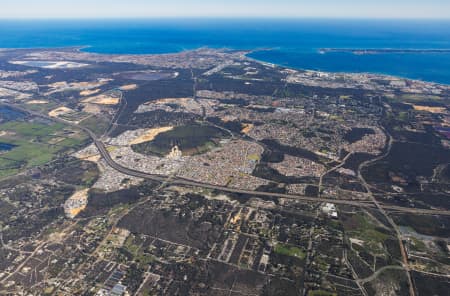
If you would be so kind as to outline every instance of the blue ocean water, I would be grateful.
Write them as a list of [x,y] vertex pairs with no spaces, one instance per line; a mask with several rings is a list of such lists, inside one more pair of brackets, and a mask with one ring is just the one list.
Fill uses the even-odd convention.
[[151,53],[169,53],[202,47],[244,49],[272,49],[253,52],[250,56],[256,59],[296,68],[340,72],[368,72],[386,74],[450,84],[450,53],[390,53],[371,55],[356,55],[349,53],[336,53],[318,54],[318,48],[364,48],[427,49],[450,49],[450,20],[422,21],[402,20],[322,20],[318,19],[296,20],[252,19],[248,20],[224,19],[162,19],[160,20],[84,20],[22,21],[6,20],[0,21],[0,47],[16,48],[77,46],[89,46],[85,51],[100,53],[140,54]]

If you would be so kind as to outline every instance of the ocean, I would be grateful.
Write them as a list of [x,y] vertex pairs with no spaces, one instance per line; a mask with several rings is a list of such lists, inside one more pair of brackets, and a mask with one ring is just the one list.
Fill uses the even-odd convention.
[[450,20],[330,20],[318,19],[296,20],[258,19],[162,19],[158,20],[6,20],[0,21],[0,48],[21,48],[86,46],[85,51],[99,53],[141,54],[178,52],[202,47],[256,50],[248,56],[259,60],[299,69],[306,69],[336,72],[365,72],[385,74],[446,84],[450,84],[450,52],[438,53],[425,52],[421,53],[415,52],[404,53],[398,52],[358,55],[348,52],[329,52],[323,55],[318,50],[322,48],[378,49],[450,49]]

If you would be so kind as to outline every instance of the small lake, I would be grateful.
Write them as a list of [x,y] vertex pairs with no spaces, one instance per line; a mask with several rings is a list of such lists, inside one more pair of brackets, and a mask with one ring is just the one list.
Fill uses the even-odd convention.
[[3,121],[9,121],[19,119],[25,117],[25,113],[21,112],[5,106],[0,106],[0,122]]
[[16,147],[17,145],[6,143],[4,143],[0,142],[0,151],[9,151]]
[[178,75],[174,72],[158,71],[143,71],[141,72],[130,72],[122,74],[122,77],[127,79],[145,81],[153,81],[165,79],[170,79],[175,77]]

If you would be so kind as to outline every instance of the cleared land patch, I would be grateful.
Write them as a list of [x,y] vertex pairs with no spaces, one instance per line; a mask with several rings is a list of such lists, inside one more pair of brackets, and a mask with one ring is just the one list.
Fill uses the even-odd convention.
[[31,100],[25,103],[29,104],[46,104],[50,103],[46,100]]
[[64,205],[64,209],[66,216],[70,218],[74,218],[82,211],[86,208],[88,200],[88,190],[90,189],[84,189],[74,193],[69,199],[67,199]]
[[51,110],[48,114],[49,116],[54,117],[59,117],[59,116],[67,114],[72,113],[75,111],[67,107],[58,107],[58,108]]
[[446,113],[447,109],[444,107],[437,107],[429,106],[417,105],[413,104],[412,107],[413,105],[414,110],[419,111],[425,111],[427,112],[440,114],[441,113]]
[[156,128],[148,130],[145,134],[135,139],[130,142],[130,145],[134,145],[142,143],[147,142],[154,140],[155,137],[161,133],[167,132],[173,130],[173,127],[171,126],[167,126],[169,127],[164,127]]
[[100,96],[92,97],[83,100],[82,102],[85,103],[97,104],[104,105],[115,105],[119,103],[119,98],[106,95],[98,95]]
[[121,90],[124,91],[134,90],[138,88],[138,85],[136,84],[131,84],[127,85],[124,85],[118,88]]
[[90,96],[96,94],[102,90],[98,89],[94,89],[92,90],[86,90],[80,91],[80,95],[83,96]]

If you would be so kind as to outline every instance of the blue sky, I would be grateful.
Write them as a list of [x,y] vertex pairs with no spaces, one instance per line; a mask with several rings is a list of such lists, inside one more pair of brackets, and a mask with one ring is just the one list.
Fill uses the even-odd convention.
[[167,17],[288,17],[367,18],[440,18],[450,19],[450,0],[0,0],[0,18],[125,18],[138,17],[142,18]]

